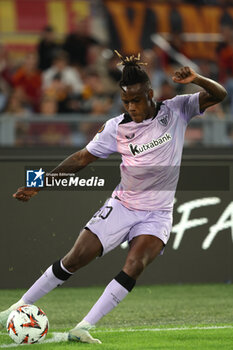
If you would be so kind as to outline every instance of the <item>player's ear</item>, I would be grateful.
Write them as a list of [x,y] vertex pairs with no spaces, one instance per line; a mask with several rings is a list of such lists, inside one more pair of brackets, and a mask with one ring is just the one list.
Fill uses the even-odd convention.
[[153,96],[154,96],[154,92],[153,89],[150,88],[148,92],[148,99],[151,100],[152,100]]

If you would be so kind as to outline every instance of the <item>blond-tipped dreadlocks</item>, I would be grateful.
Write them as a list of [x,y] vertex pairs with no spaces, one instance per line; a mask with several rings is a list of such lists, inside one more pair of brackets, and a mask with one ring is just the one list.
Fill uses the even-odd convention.
[[147,65],[147,63],[140,62],[140,52],[137,57],[133,55],[128,57],[123,57],[119,52],[115,50],[115,52],[121,60],[121,62],[117,65],[123,65],[122,77],[119,84],[122,89],[124,87],[122,86],[134,85],[132,84],[143,83],[150,83],[150,80],[146,72],[142,69],[141,68],[142,65]]
[[147,63],[141,62],[140,61],[140,54],[139,52],[137,57],[133,55],[132,55],[128,57],[126,55],[125,59],[117,50],[114,50],[114,51],[117,55],[122,61],[116,65],[147,65]]

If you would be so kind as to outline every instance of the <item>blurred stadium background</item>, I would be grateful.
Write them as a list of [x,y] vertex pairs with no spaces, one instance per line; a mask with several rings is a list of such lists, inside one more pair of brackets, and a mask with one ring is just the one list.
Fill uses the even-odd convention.
[[[113,53],[114,48],[124,54],[141,53],[152,82],[156,99],[161,100],[173,97],[177,94],[192,93],[198,90],[193,84],[186,86],[175,84],[171,80],[172,72],[184,63],[196,67],[200,73],[223,84],[228,92],[228,98],[221,104],[209,109],[203,116],[193,119],[186,132],[183,165],[194,166],[200,183],[215,179],[210,188],[190,188],[177,192],[172,236],[164,257],[147,270],[141,280],[141,284],[161,282],[231,282],[233,269],[232,241],[233,237],[233,206],[232,197],[233,175],[232,167],[233,125],[233,2],[225,0],[170,1],[58,0],[0,0],[0,157],[2,222],[1,267],[4,275],[0,287],[5,288],[25,287],[35,280],[35,267],[38,273],[71,246],[80,229],[110,193],[101,192],[77,193],[70,192],[44,193],[26,206],[12,200],[11,195],[25,180],[25,166],[41,167],[54,165],[68,155],[84,146],[90,141],[104,121],[123,112],[118,87],[120,72],[116,66],[118,59]],[[108,256],[90,266],[86,277],[86,270],[80,273],[81,285],[103,284],[117,272],[126,252],[120,248]],[[210,172],[199,173],[198,166],[209,166]],[[111,162],[118,164],[120,159],[114,155]],[[69,285],[77,285],[73,279]],[[38,261],[35,266],[30,261]]]

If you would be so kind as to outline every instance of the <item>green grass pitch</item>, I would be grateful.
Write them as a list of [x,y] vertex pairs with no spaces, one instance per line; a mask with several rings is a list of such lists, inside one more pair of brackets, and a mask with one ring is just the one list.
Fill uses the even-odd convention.
[[[95,330],[91,332],[93,336],[99,338],[103,344],[90,344],[70,343],[62,340],[66,337],[66,332],[81,320],[101,294],[104,288],[99,287],[81,288],[58,288],[40,300],[36,304],[46,312],[50,322],[50,330],[45,342],[41,344],[26,345],[26,349],[30,348],[47,350],[58,349],[75,349],[130,350],[216,350],[228,350],[233,349],[233,286],[225,284],[217,285],[171,285],[137,286],[119,306],[101,320]],[[4,309],[21,297],[23,290],[0,290],[0,310]],[[4,330],[0,328],[0,348],[19,348],[12,341]]]

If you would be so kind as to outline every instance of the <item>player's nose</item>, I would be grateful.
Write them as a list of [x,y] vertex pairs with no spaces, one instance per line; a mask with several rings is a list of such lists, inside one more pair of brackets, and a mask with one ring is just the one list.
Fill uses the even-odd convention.
[[128,107],[129,112],[133,112],[137,109],[135,109],[135,104],[131,102],[130,102],[128,106]]

